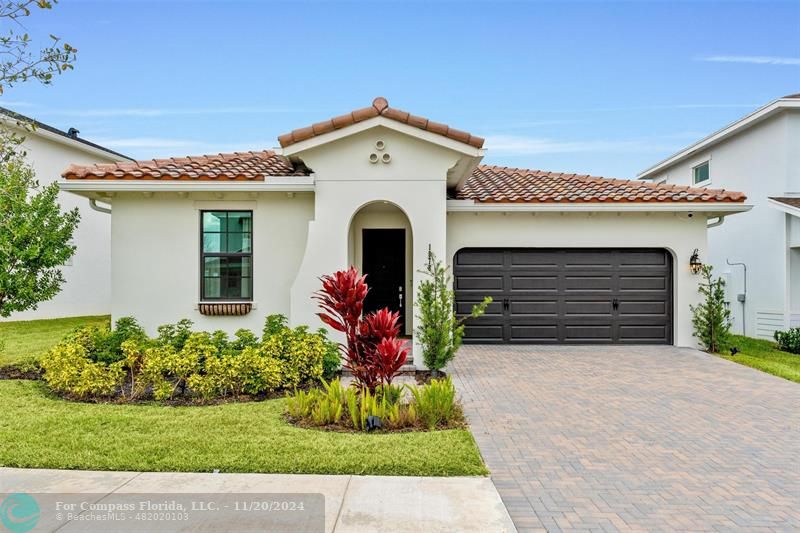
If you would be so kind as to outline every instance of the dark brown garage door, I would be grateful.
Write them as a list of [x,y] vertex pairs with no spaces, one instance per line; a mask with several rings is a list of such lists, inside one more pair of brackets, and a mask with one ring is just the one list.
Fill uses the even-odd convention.
[[491,249],[464,249],[455,254],[454,269],[457,314],[467,315],[474,304],[490,295],[494,300],[483,317],[467,320],[465,342],[483,343],[672,344],[672,272],[670,256],[664,249]]

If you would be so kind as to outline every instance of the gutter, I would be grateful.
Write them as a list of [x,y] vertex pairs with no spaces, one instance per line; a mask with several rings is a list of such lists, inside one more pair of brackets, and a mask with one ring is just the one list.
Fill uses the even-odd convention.
[[695,213],[719,213],[721,217],[731,214],[749,211],[754,207],[750,204],[720,202],[712,203],[687,202],[681,203],[649,203],[645,202],[607,203],[595,203],[591,202],[581,203],[481,203],[470,200],[447,200],[447,212],[496,212],[513,213],[517,212],[528,213],[590,212],[600,213],[605,212],[629,212],[662,213],[674,212]]
[[109,206],[108,208],[99,206],[94,198],[89,198],[89,204],[91,208],[92,209],[99,212],[106,214],[111,214],[112,212],[111,208]]
[[287,176],[271,177],[269,181],[235,181],[231,180],[218,182],[207,180],[190,180],[170,181],[148,180],[118,180],[100,179],[96,180],[84,179],[60,180],[58,183],[60,190],[77,193],[86,192],[267,192],[271,191],[280,192],[296,192],[315,191],[314,176]]

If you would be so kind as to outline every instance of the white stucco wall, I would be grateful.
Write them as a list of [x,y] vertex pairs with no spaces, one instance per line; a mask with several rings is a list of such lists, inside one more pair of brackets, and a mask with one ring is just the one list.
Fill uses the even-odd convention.
[[[440,258],[445,253],[446,185],[447,171],[456,164],[462,154],[383,127],[377,127],[297,154],[314,171],[316,180],[314,220],[309,223],[308,244],[295,282],[291,290],[292,297],[291,316],[293,324],[318,324],[317,307],[311,296],[319,287],[318,277],[348,266],[348,254],[351,222],[361,208],[375,202],[388,201],[402,211],[408,219],[413,237],[410,274],[412,281],[409,291],[415,293],[420,280],[419,270],[424,266],[429,245]],[[391,154],[391,163],[369,163],[369,154],[376,152],[375,142],[383,140],[386,147],[381,153]],[[413,308],[407,308],[407,317],[413,315]]]
[[[260,193],[254,196],[230,193],[220,200],[211,194],[194,193],[185,199],[174,193],[156,193],[149,199],[138,193],[121,193],[113,199],[112,254],[113,319],[134,315],[152,335],[158,326],[185,318],[193,320],[197,329],[213,330],[222,329],[231,333],[240,328],[247,328],[260,333],[266,315],[274,313],[290,314],[289,288],[294,281],[305,249],[308,224],[313,216],[313,194],[300,192],[290,198],[286,193]],[[200,298],[200,211],[210,209],[253,210],[253,290],[255,309],[245,317],[214,317],[201,315],[195,308]],[[317,320],[309,324],[319,325]]]
[[700,301],[697,289],[698,277],[689,272],[688,263],[692,252],[696,247],[702,252],[706,247],[706,217],[668,214],[560,214],[500,213],[450,213],[447,218],[447,262],[452,265],[455,254],[460,249],[470,247],[502,247],[635,248],[639,247],[664,248],[671,251],[673,258],[674,298],[674,343],[679,346],[697,347],[697,343],[692,334],[690,306]]
[[[111,306],[110,263],[110,216],[91,210],[87,199],[61,191],[58,197],[62,210],[66,211],[78,206],[82,218],[73,238],[77,250],[70,263],[61,269],[66,281],[60,293],[50,300],[39,304],[37,309],[14,314],[0,321],[28,320],[60,317],[109,314]],[[81,164],[106,163],[120,160],[111,154],[104,156],[94,151],[89,152],[73,141],[59,142],[35,133],[26,133],[23,147],[27,152],[27,159],[33,167],[37,178],[43,186],[61,179],[60,174],[72,163]]]
[[[709,160],[711,181],[705,186],[745,192],[748,197],[747,203],[754,206],[750,212],[728,218],[723,225],[709,230],[708,256],[700,258],[705,262],[712,264],[716,273],[726,278],[735,331],[742,332],[743,316],[746,324],[746,335],[771,338],[775,328],[788,327],[791,313],[800,313],[800,294],[790,295],[791,268],[800,268],[796,262],[790,264],[787,243],[787,215],[768,204],[768,197],[800,193],[800,111],[787,110],[662,171],[654,178],[671,184],[692,185],[692,167]],[[742,267],[728,265],[726,261],[747,263],[747,301],[744,307],[737,300],[737,294],[744,292],[744,276]]]

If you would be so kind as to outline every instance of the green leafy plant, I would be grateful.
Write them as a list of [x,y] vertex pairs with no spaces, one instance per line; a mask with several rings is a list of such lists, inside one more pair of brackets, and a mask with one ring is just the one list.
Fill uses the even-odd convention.
[[60,292],[64,279],[61,269],[74,254],[77,249],[71,242],[81,216],[77,208],[63,213],[58,202],[59,187],[55,182],[41,188],[35,177],[33,169],[11,148],[3,146],[5,153],[0,164],[0,265],[0,317],[8,317],[13,313],[37,308],[39,303],[50,299]]
[[325,355],[329,348],[325,337],[318,333],[310,333],[306,327],[302,326],[292,329],[287,326],[286,318],[281,315],[272,315],[267,317],[262,340],[262,350],[268,355],[280,361],[282,366],[283,386],[288,387],[295,387],[303,383],[319,381],[323,374],[323,362]]
[[704,265],[701,270],[702,280],[699,284],[698,289],[703,298],[702,302],[696,306],[689,306],[693,316],[694,335],[708,352],[718,353],[727,348],[730,342],[731,314],[725,301],[725,281],[721,278],[713,279],[712,266]]
[[778,349],[784,351],[795,354],[800,354],[800,327],[792,328],[786,331],[777,331],[774,333],[774,337],[778,345]]
[[493,300],[487,296],[482,302],[473,306],[470,315],[459,319],[455,312],[455,295],[452,289],[452,279],[448,269],[433,253],[429,248],[426,269],[420,272],[427,277],[420,283],[415,300],[415,305],[418,309],[416,335],[422,350],[422,357],[425,365],[435,373],[441,370],[453,359],[463,340],[466,319],[480,317]]
[[419,419],[431,430],[436,428],[440,424],[445,424],[454,419],[457,412],[457,405],[455,400],[456,390],[449,376],[442,380],[433,379],[429,384],[418,387],[409,387],[414,398],[414,402]]
[[323,339],[325,347],[325,352],[323,356],[323,371],[322,378],[326,380],[331,380],[338,374],[341,369],[342,364],[341,360],[341,356],[338,344],[330,340],[328,337],[327,331],[323,328],[319,328],[317,332]]
[[43,379],[54,390],[81,398],[93,396],[103,397],[112,395],[122,383],[125,373],[121,363],[116,363],[109,365],[92,361],[85,347],[76,343],[62,343],[50,350],[42,359],[40,364],[44,372]]

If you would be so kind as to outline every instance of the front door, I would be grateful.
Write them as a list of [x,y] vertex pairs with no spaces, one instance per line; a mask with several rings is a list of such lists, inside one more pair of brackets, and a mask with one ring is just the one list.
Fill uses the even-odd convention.
[[364,304],[364,314],[386,307],[400,313],[401,331],[404,332],[405,312],[405,229],[364,229],[362,235],[362,272],[367,275],[366,282],[370,288]]

